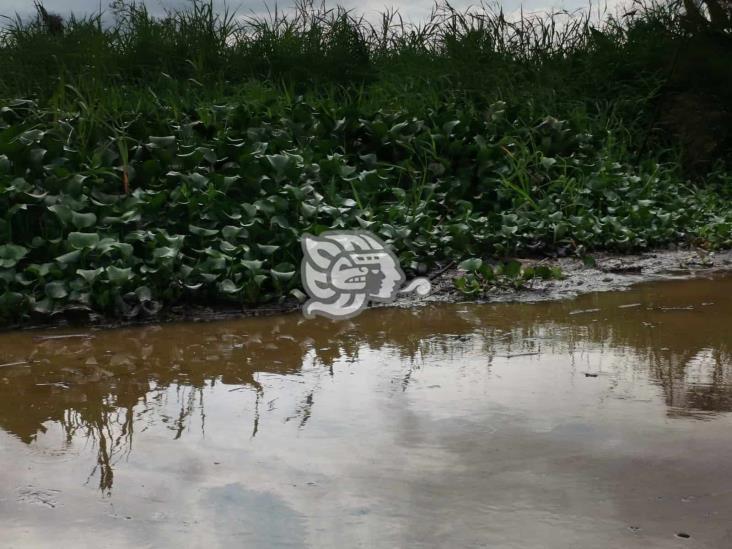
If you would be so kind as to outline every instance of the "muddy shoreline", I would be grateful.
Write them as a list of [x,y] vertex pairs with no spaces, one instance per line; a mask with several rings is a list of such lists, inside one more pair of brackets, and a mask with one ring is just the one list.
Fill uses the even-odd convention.
[[533,259],[519,259],[525,267],[539,265],[560,268],[564,276],[557,280],[533,280],[527,287],[516,290],[509,288],[497,288],[485,297],[465,297],[454,288],[454,280],[462,274],[456,267],[448,269],[432,279],[433,291],[427,298],[415,299],[410,297],[399,299],[394,305],[411,306],[418,302],[456,302],[460,301],[481,302],[516,302],[525,303],[569,299],[588,293],[626,290],[636,284],[661,280],[677,280],[732,270],[732,250],[713,252],[686,249],[682,250],[659,250],[627,255],[605,253],[593,254],[591,264],[579,258]]
[[[463,274],[454,263],[441,265],[428,274],[432,284],[432,292],[426,297],[411,295],[398,297],[394,303],[384,305],[376,304],[371,307],[412,307],[430,303],[454,303],[458,302],[503,303],[509,302],[524,303],[569,299],[588,293],[626,290],[639,283],[661,280],[677,280],[732,270],[732,250],[709,252],[698,249],[665,249],[633,254],[598,253],[592,255],[592,262],[573,257],[559,258],[518,258],[524,266],[543,265],[560,268],[564,278],[557,280],[534,280],[526,287],[517,290],[510,288],[496,288],[487,295],[480,297],[463,295],[455,289],[454,280]],[[0,326],[0,331],[64,328],[101,329],[176,322],[205,322],[296,313],[302,304],[291,298],[280,303],[269,304],[258,307],[239,307],[220,304],[208,307],[184,304],[171,307],[151,317],[126,320],[107,317],[95,313],[75,315],[60,315],[47,321]]]

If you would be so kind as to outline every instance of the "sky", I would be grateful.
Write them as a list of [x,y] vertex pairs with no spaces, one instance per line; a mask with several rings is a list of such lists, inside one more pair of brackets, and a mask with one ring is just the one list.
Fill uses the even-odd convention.
[[[433,5],[432,0],[327,0],[326,4],[330,6],[341,5],[356,12],[367,16],[383,11],[387,7],[397,8],[405,19],[412,21],[424,20],[429,14]],[[524,12],[533,12],[553,9],[564,9],[571,10],[588,7],[591,0],[505,0],[500,3],[506,13],[515,12],[523,6]],[[102,10],[108,11],[109,0],[81,0],[42,0],[48,12],[66,15],[71,12],[81,16],[98,11],[101,5]],[[225,4],[234,9],[241,15],[261,14],[266,12],[265,0],[214,0],[214,4],[222,8]],[[24,16],[34,13],[33,0],[0,0],[0,15],[13,15],[17,13]],[[162,14],[165,8],[183,7],[189,0],[144,0],[152,14]],[[449,0],[453,7],[460,9],[479,4],[480,0]],[[293,5],[293,0],[281,0],[277,4],[281,9]],[[603,6],[606,2],[612,6],[619,0],[601,0]],[[275,6],[274,0],[267,0],[266,5]],[[599,0],[595,0],[592,5],[597,4]]]

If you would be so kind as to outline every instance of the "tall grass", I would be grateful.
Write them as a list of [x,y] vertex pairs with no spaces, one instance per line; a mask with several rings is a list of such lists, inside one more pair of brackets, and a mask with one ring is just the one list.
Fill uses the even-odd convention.
[[62,73],[73,78],[90,77],[126,83],[158,77],[163,73],[174,78],[214,78],[233,82],[253,77],[264,77],[298,82],[307,81],[353,82],[403,74],[404,69],[414,75],[448,74],[469,84],[484,85],[511,75],[517,76],[543,68],[568,72],[562,65],[572,69],[574,76],[589,81],[607,69],[601,62],[610,56],[631,58],[653,45],[660,48],[679,34],[678,11],[671,7],[653,3],[623,18],[609,13],[594,14],[592,10],[527,14],[515,19],[506,16],[499,7],[483,3],[479,9],[458,11],[445,1],[435,5],[428,21],[408,24],[397,11],[385,11],[377,22],[343,9],[313,4],[312,0],[298,0],[292,11],[272,11],[264,16],[246,16],[227,10],[217,14],[210,0],[192,0],[188,7],[169,11],[162,17],[154,18],[143,4],[130,0],[115,0],[111,6],[113,23],[104,27],[101,13],[64,21],[62,32],[51,32],[42,17],[30,20],[8,17],[0,38],[0,65],[3,93],[48,92]]
[[508,16],[497,5],[487,4],[461,11],[440,0],[426,21],[410,24],[395,10],[383,12],[377,20],[365,18],[353,12],[300,0],[288,11],[273,10],[262,16],[243,15],[227,9],[217,14],[211,0],[192,0],[189,5],[154,18],[143,4],[130,0],[115,0],[110,7],[113,23],[104,26],[102,14],[67,19],[60,32],[52,32],[43,17],[25,20],[7,15],[0,39],[0,97],[33,97],[42,103],[68,96],[64,88],[68,83],[92,96],[94,90],[130,87],[156,90],[198,88],[198,96],[219,97],[249,79],[266,79],[301,94],[316,89],[336,90],[366,100],[409,102],[423,94],[438,95],[444,90],[463,93],[487,104],[497,100],[513,99],[525,104],[530,111],[570,118],[593,116],[621,120],[640,143],[644,143],[650,102],[664,83],[684,32],[680,7],[651,0],[628,14],[614,14],[591,9]]

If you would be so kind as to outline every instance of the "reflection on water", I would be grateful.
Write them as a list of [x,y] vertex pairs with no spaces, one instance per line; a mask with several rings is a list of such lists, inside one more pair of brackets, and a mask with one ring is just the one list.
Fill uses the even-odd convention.
[[[11,461],[26,460],[33,464],[32,487],[15,488],[14,500],[56,501],[34,482],[45,481],[64,463],[85,468],[83,485],[98,487],[107,499],[144,477],[145,461],[180,452],[201,452],[207,447],[231,448],[282,464],[282,454],[304,449],[286,441],[307,438],[308,451],[317,446],[342,455],[363,435],[378,438],[376,445],[402,459],[393,437],[418,437],[408,445],[419,453],[420,424],[430,418],[432,430],[450,432],[462,419],[489,413],[538,425],[562,417],[562,429],[569,429],[591,409],[635,421],[632,416],[665,406],[665,421],[714,420],[732,409],[732,339],[729,328],[732,311],[732,278],[649,284],[628,292],[588,295],[573,301],[516,305],[435,305],[413,310],[383,309],[370,311],[351,321],[304,320],[298,315],[198,324],[182,324],[84,332],[25,332],[0,334],[0,510],[11,482],[2,472]],[[211,500],[265,497],[230,493],[234,488],[218,487]],[[323,470],[304,456],[299,475]],[[459,438],[459,429],[452,434],[454,448],[470,442]],[[200,480],[202,472],[188,471],[192,484]],[[436,465],[424,456],[425,474]],[[114,475],[124,470],[124,482]]]

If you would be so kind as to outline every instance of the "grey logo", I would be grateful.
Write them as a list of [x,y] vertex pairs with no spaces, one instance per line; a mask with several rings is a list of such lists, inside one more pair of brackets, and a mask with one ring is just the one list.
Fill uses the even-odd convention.
[[378,237],[367,231],[327,231],[318,236],[304,234],[301,242],[304,255],[301,269],[303,286],[310,298],[305,304],[303,310],[305,316],[310,319],[317,315],[333,319],[346,319],[357,315],[371,302],[389,303],[394,301],[399,293],[415,292],[421,296],[427,295],[432,287],[427,278],[417,278],[405,287],[401,287],[406,278],[395,255]]

